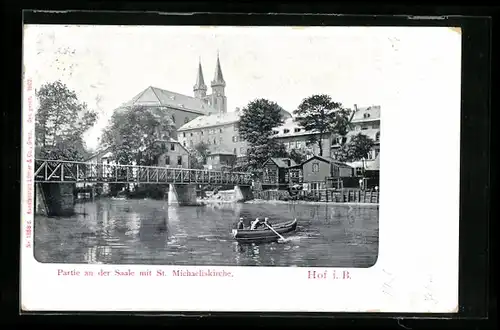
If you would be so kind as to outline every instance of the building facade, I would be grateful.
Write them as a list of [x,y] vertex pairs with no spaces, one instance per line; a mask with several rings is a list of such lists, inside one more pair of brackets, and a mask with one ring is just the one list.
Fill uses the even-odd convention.
[[215,152],[207,156],[207,161],[206,168],[210,170],[224,170],[233,168],[236,164],[236,155],[232,153],[224,152]]
[[[310,139],[314,136],[318,136],[317,132],[307,131],[303,128],[292,118],[287,118],[281,126],[277,127],[274,131],[273,138],[283,143],[287,151],[289,152],[294,149],[303,154],[310,155],[320,155],[320,150],[318,142],[310,143]],[[332,134],[323,134],[322,143],[323,155],[330,156],[330,153],[332,141]]]
[[[375,160],[380,152],[380,120],[381,106],[372,106],[360,108],[355,107],[355,111],[352,120],[352,129],[348,133],[344,142],[348,142],[352,136],[358,135],[360,133],[369,137],[375,142],[370,153],[367,156],[367,160]],[[334,156],[338,148],[340,148],[341,138],[337,137],[333,142],[332,149],[332,155]]]
[[190,168],[190,155],[187,149],[180,144],[177,140],[173,139],[169,139],[168,141],[164,141],[166,148],[166,152],[158,157],[158,167],[179,168]]
[[[188,148],[193,148],[198,144],[202,142],[207,144],[211,153],[221,152],[234,154],[238,157],[243,157],[247,155],[248,143],[240,138],[239,133],[239,124],[241,112],[238,108],[234,112],[230,112],[198,117],[179,128],[177,136],[182,145]],[[291,114],[283,110],[282,114],[285,119],[291,118]]]

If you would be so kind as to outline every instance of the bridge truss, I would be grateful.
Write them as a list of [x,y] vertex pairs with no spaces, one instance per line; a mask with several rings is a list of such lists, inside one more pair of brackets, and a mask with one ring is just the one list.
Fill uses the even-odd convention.
[[152,184],[219,184],[252,185],[251,173],[190,169],[146,166],[103,164],[56,160],[42,160],[36,159],[34,170],[34,181],[44,183],[60,183],[64,182],[71,183],[83,182],[90,183],[129,183]]

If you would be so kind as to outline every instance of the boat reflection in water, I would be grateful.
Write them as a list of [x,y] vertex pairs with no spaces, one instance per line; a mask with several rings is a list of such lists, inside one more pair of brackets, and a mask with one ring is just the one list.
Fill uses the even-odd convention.
[[[122,200],[100,199],[77,206],[77,212],[73,217],[53,218],[35,215],[35,256],[39,262],[63,263],[148,264],[183,265],[290,266],[357,267],[370,267],[376,262],[378,251],[378,210],[375,206],[353,207],[337,205],[286,205],[221,203],[217,205],[177,207],[168,205],[166,201],[148,200]],[[273,224],[298,220],[296,231],[284,235],[287,242],[274,242],[262,244],[238,244],[231,234],[241,216],[248,227],[253,219],[268,217]]]

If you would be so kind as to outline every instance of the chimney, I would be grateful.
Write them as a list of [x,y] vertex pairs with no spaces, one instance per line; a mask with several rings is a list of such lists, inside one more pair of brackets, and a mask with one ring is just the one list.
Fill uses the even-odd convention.
[[357,111],[358,109],[357,104],[354,104],[354,110]]

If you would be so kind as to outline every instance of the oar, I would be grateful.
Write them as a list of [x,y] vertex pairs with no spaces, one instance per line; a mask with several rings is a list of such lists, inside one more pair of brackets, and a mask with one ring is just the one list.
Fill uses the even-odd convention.
[[264,224],[278,236],[284,241],[286,241],[286,239],[276,231],[270,226],[268,224],[264,222]]

